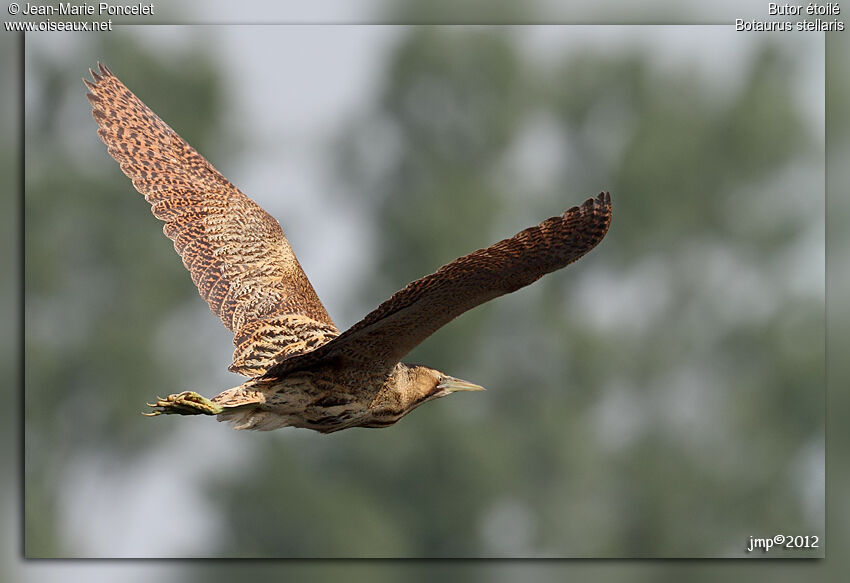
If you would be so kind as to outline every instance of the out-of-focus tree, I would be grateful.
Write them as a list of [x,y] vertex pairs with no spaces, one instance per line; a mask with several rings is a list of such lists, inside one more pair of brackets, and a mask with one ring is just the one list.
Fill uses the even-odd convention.
[[683,70],[658,70],[640,49],[630,55],[566,54],[559,64],[536,64],[518,46],[516,33],[503,29],[413,28],[389,59],[384,87],[374,111],[351,125],[338,150],[340,182],[348,195],[374,205],[377,270],[360,293],[364,313],[403,284],[468,251],[491,243],[605,188],[613,192],[615,216],[610,235],[587,259],[518,293],[481,307],[439,331],[408,357],[490,387],[485,395],[453,397],[424,407],[389,430],[352,430],[323,439],[260,439],[252,472],[221,477],[215,488],[227,529],[218,553],[257,556],[740,556],[752,531],[822,533],[823,321],[816,266],[822,265],[821,151],[790,91],[795,55],[777,46],[765,46],[740,83],[722,100],[706,80]]
[[[210,556],[707,556],[741,554],[752,531],[822,533],[823,321],[816,270],[822,263],[821,150],[790,90],[797,57],[783,47],[768,45],[722,99],[707,80],[683,69],[657,69],[648,53],[575,51],[537,62],[523,44],[521,29],[411,27],[389,55],[378,101],[345,130],[334,153],[340,194],[370,206],[375,241],[373,270],[351,294],[363,314],[408,281],[608,188],[614,196],[615,220],[609,235],[585,260],[514,294],[473,310],[434,335],[408,358],[489,386],[486,394],[453,396],[424,406],[389,430],[351,430],[325,437],[294,430],[226,436],[223,441],[243,444],[244,459],[231,459],[215,448],[185,450],[175,431],[209,419],[147,420],[137,413],[158,388],[194,387],[208,369],[224,367],[189,345],[170,355],[162,345],[186,305],[202,302],[144,202],[112,162],[92,168],[87,148],[107,157],[86,114],[83,86],[71,87],[51,60],[30,55],[26,166],[26,551],[29,556],[74,556],[76,549],[59,522],[70,506],[91,504],[87,493],[65,489],[73,464],[94,456],[117,476],[130,475],[150,449],[170,442],[171,460],[219,456],[189,496],[203,499],[216,531]],[[226,158],[233,140],[222,124],[223,80],[208,56],[192,47],[159,61],[124,36],[89,51],[109,56],[113,70],[132,59],[133,89],[212,162]]]
[[[161,311],[177,311],[187,302],[197,302],[197,293],[168,241],[164,239],[143,197],[133,192],[117,164],[93,164],[82,152],[99,149],[105,161],[107,154],[96,134],[96,123],[90,118],[83,83],[68,85],[66,73],[36,51],[29,59],[27,83],[36,98],[27,109],[25,210],[26,218],[26,315],[25,412],[26,554],[35,558],[73,555],[73,541],[63,541],[57,529],[61,506],[69,503],[63,484],[70,470],[69,462],[94,455],[119,474],[138,462],[138,455],[176,427],[162,424],[155,433],[139,413],[152,388],[172,386],[179,371],[152,363],[162,362],[157,336],[165,319],[151,316]],[[141,95],[164,119],[180,120],[174,127],[202,151],[224,155],[223,128],[215,122],[224,105],[221,79],[209,56],[198,50],[174,51],[168,61],[158,60],[126,34],[119,40],[99,35],[89,54],[109,56],[108,64],[117,70],[131,62],[135,87],[167,87],[169,91]],[[88,504],[85,493],[77,493],[74,504]]]

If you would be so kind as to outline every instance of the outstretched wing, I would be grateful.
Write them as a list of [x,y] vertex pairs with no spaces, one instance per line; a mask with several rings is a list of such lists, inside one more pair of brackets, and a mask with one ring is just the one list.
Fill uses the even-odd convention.
[[98,134],[135,187],[151,205],[153,214],[165,222],[163,232],[172,240],[201,296],[234,334],[235,353],[230,370],[251,376],[258,376],[277,360],[308,352],[337,336],[338,332],[298,262],[277,221],[233,185],[120,82],[107,67],[99,64],[99,73],[90,70],[93,82],[83,79],[90,92],[87,96],[93,107],[93,115],[99,126]]
[[600,242],[608,231],[612,216],[611,196],[604,192],[579,206],[569,209],[563,215],[547,219],[537,226],[526,229],[514,236],[460,258],[442,267],[432,274],[410,283],[341,335],[313,353],[284,360],[267,371],[266,376],[279,376],[289,371],[324,360],[376,367],[392,366],[438,329],[469,309],[532,283],[544,275],[564,267],[582,257]]

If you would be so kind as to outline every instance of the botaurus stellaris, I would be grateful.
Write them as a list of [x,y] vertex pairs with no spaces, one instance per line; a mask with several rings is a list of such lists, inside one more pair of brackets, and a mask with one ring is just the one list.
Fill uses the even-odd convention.
[[604,238],[611,220],[611,199],[607,192],[489,247],[461,257],[400,290],[341,335],[300,266],[277,221],[233,185],[121,83],[107,68],[99,63],[99,72],[90,71],[93,81],[85,80],[99,135],[122,170],[151,205],[153,214],[164,222],[164,234],[171,239],[204,300],[234,335],[235,352],[229,369],[251,379],[210,399],[190,391],[157,399],[150,414],[213,415],[239,429],[269,430],[289,425],[328,433],[351,427],[383,427],[391,425],[422,403],[460,391],[478,391],[483,387],[447,375],[429,367],[399,362],[414,348],[442,326],[473,307],[519,289],[581,258]]

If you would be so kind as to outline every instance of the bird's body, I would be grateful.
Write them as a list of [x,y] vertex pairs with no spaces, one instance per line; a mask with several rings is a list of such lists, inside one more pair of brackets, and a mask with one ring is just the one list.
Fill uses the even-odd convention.
[[160,401],[157,406],[184,408],[183,414],[216,414],[222,420],[231,422],[236,429],[251,429],[268,430],[288,426],[311,429],[324,433],[329,433],[352,427],[385,427],[393,424],[420,404],[457,390],[481,390],[477,385],[449,377],[428,367],[398,363],[389,375],[377,372],[372,375],[351,371],[341,373],[327,367],[294,372],[280,378],[257,378],[221,393],[208,401],[195,393],[182,393]]
[[151,414],[207,414],[232,423],[236,429],[268,430],[286,426],[302,427],[328,433],[351,427],[387,427],[424,402],[458,391],[483,390],[478,385],[457,379],[427,366],[404,364],[401,359],[440,327],[475,306],[525,286],[583,256],[605,236],[611,220],[611,198],[606,192],[501,242],[469,254],[406,286],[345,332],[340,333],[322,305],[277,222],[228,181],[137,98],[102,64],[98,73],[90,71],[94,82],[86,81],[99,135],[138,191],[145,195],[155,216],[165,221],[164,232],[172,241],[203,297],[234,335],[235,352],[230,369],[251,379],[208,400],[195,392],[185,392],[158,399]]

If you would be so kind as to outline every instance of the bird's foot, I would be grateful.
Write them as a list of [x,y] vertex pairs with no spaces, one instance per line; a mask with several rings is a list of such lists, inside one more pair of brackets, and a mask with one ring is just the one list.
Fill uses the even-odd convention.
[[193,391],[185,391],[178,394],[171,394],[166,399],[160,398],[153,404],[147,402],[147,405],[153,408],[152,412],[142,414],[148,416],[155,416],[165,414],[194,415],[204,414],[205,415],[216,415],[222,412],[224,408],[208,399]]

